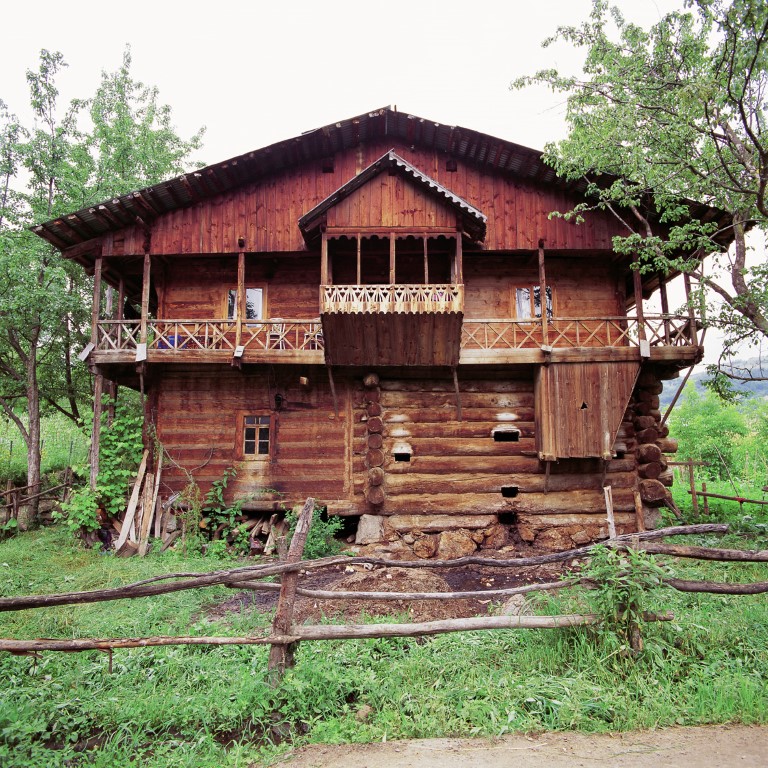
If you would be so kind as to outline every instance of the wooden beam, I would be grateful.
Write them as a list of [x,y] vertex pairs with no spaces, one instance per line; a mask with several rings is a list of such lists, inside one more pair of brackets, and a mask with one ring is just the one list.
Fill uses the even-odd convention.
[[360,232],[356,236],[356,284],[361,285],[362,267],[362,263],[361,248],[362,238]]
[[671,342],[669,321],[667,316],[669,315],[669,307],[666,282],[665,282],[663,274],[659,273],[659,287],[662,313],[664,317],[663,322],[665,344],[669,345]]
[[140,338],[140,343],[147,344],[148,317],[150,293],[150,286],[151,258],[149,252],[145,252],[144,256],[143,271],[142,294],[141,315]]
[[236,314],[236,338],[235,347],[241,346],[242,326],[242,320],[245,315],[246,309],[245,276],[245,255],[243,251],[238,252],[237,279],[236,304],[235,312]]
[[638,322],[638,338],[643,341],[646,340],[645,323],[643,309],[642,280],[639,268],[639,259],[636,259],[637,269],[633,269],[633,286],[634,290],[635,306]]
[[394,232],[389,233],[390,251],[390,258],[389,281],[390,285],[394,285],[396,281],[396,237]]
[[462,234],[460,230],[456,235],[455,260],[455,269],[454,282],[457,284],[463,284],[463,255]]
[[690,275],[687,273],[683,273],[686,300],[688,308],[690,340],[694,346],[698,346],[696,320],[694,309],[691,303],[691,284]]
[[422,239],[423,239],[424,263],[424,283],[429,285],[429,277],[428,254],[428,238],[425,234]]
[[329,273],[328,250],[328,241],[327,234],[324,232],[321,237],[321,275],[320,282],[321,286],[328,285],[329,283]]
[[456,420],[460,422],[462,421],[462,412],[461,397],[456,366],[452,366],[452,374],[454,386],[456,397]]
[[94,276],[93,297],[91,325],[91,341],[96,347],[98,340],[98,323],[100,312],[102,274],[102,257],[100,256],[95,259]]
[[538,267],[540,294],[542,335],[542,343],[544,347],[549,347],[548,330],[547,303],[545,264],[544,240],[540,238],[538,246]]

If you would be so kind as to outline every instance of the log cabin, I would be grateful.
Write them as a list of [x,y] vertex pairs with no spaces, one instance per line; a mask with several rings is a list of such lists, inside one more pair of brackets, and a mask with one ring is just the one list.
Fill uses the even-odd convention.
[[[167,455],[160,485],[165,499],[194,478],[204,491],[231,466],[237,474],[226,490],[254,512],[268,512],[315,496],[331,515],[344,516],[359,545],[407,557],[446,557],[512,545],[568,548],[607,536],[605,487],[610,487],[616,529],[620,534],[644,528],[667,495],[672,478],[664,456],[676,448],[658,411],[662,382],[702,359],[700,326],[691,310],[671,315],[665,291],[670,275],[642,274],[612,249],[612,236],[624,234],[621,222],[607,211],[593,211],[581,225],[549,214],[569,210],[584,199],[585,185],[559,179],[537,151],[465,128],[447,126],[384,107],[38,225],[34,230],[94,276],[92,337],[83,355],[96,377],[97,410],[104,381],[141,390],[145,397],[145,419]],[[643,304],[659,290],[662,312],[648,313]],[[698,205],[695,214],[716,218],[720,213]],[[105,285],[117,299],[105,302]]]

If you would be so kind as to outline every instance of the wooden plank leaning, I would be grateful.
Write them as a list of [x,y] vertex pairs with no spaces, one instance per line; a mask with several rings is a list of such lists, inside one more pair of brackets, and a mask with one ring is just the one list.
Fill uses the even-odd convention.
[[146,468],[149,454],[149,450],[145,450],[138,471],[137,476],[122,525],[122,529],[119,537],[115,545],[116,552],[120,550],[127,540],[129,533],[133,528],[133,523]]
[[[271,634],[279,637],[290,635],[293,625],[293,613],[299,577],[298,571],[289,571],[281,576],[281,588]],[[314,512],[315,499],[311,497],[306,499],[299,516],[297,524],[286,558],[287,563],[300,562]],[[293,666],[296,643],[278,643],[271,646],[268,664],[269,675],[273,684],[278,682],[286,669]]]

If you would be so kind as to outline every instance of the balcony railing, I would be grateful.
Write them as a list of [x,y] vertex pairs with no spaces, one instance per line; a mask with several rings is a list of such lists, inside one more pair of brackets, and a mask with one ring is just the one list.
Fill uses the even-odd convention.
[[[233,320],[149,320],[147,326],[147,349],[171,354],[175,351],[229,351],[233,353],[237,344],[237,323]],[[325,347],[320,320],[271,319],[264,321],[242,323],[240,345],[246,350],[287,350],[302,351],[321,350]],[[140,338],[141,320],[103,320],[98,322],[96,350],[101,351],[136,351]]]
[[[639,347],[641,322],[635,317],[616,317],[603,318],[553,318],[549,320],[546,341],[543,334],[542,322],[540,318],[522,320],[496,319],[479,320],[465,319],[462,326],[461,349],[504,351],[537,347],[545,344],[553,348],[616,347]],[[661,315],[647,315],[642,319],[646,339],[651,346],[695,346],[695,338],[689,316]]]
[[398,313],[446,313],[463,311],[463,285],[453,284],[424,284],[392,285],[383,284],[379,285],[329,285],[321,286],[321,312],[326,313],[381,313],[385,314]]

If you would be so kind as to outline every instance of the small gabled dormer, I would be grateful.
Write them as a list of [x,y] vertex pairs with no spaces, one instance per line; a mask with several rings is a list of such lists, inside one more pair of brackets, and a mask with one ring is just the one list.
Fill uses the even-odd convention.
[[390,150],[302,217],[298,222],[307,245],[321,248],[320,302],[327,362],[338,365],[457,365],[463,310],[462,240],[479,243],[485,238],[486,217],[480,211]]

